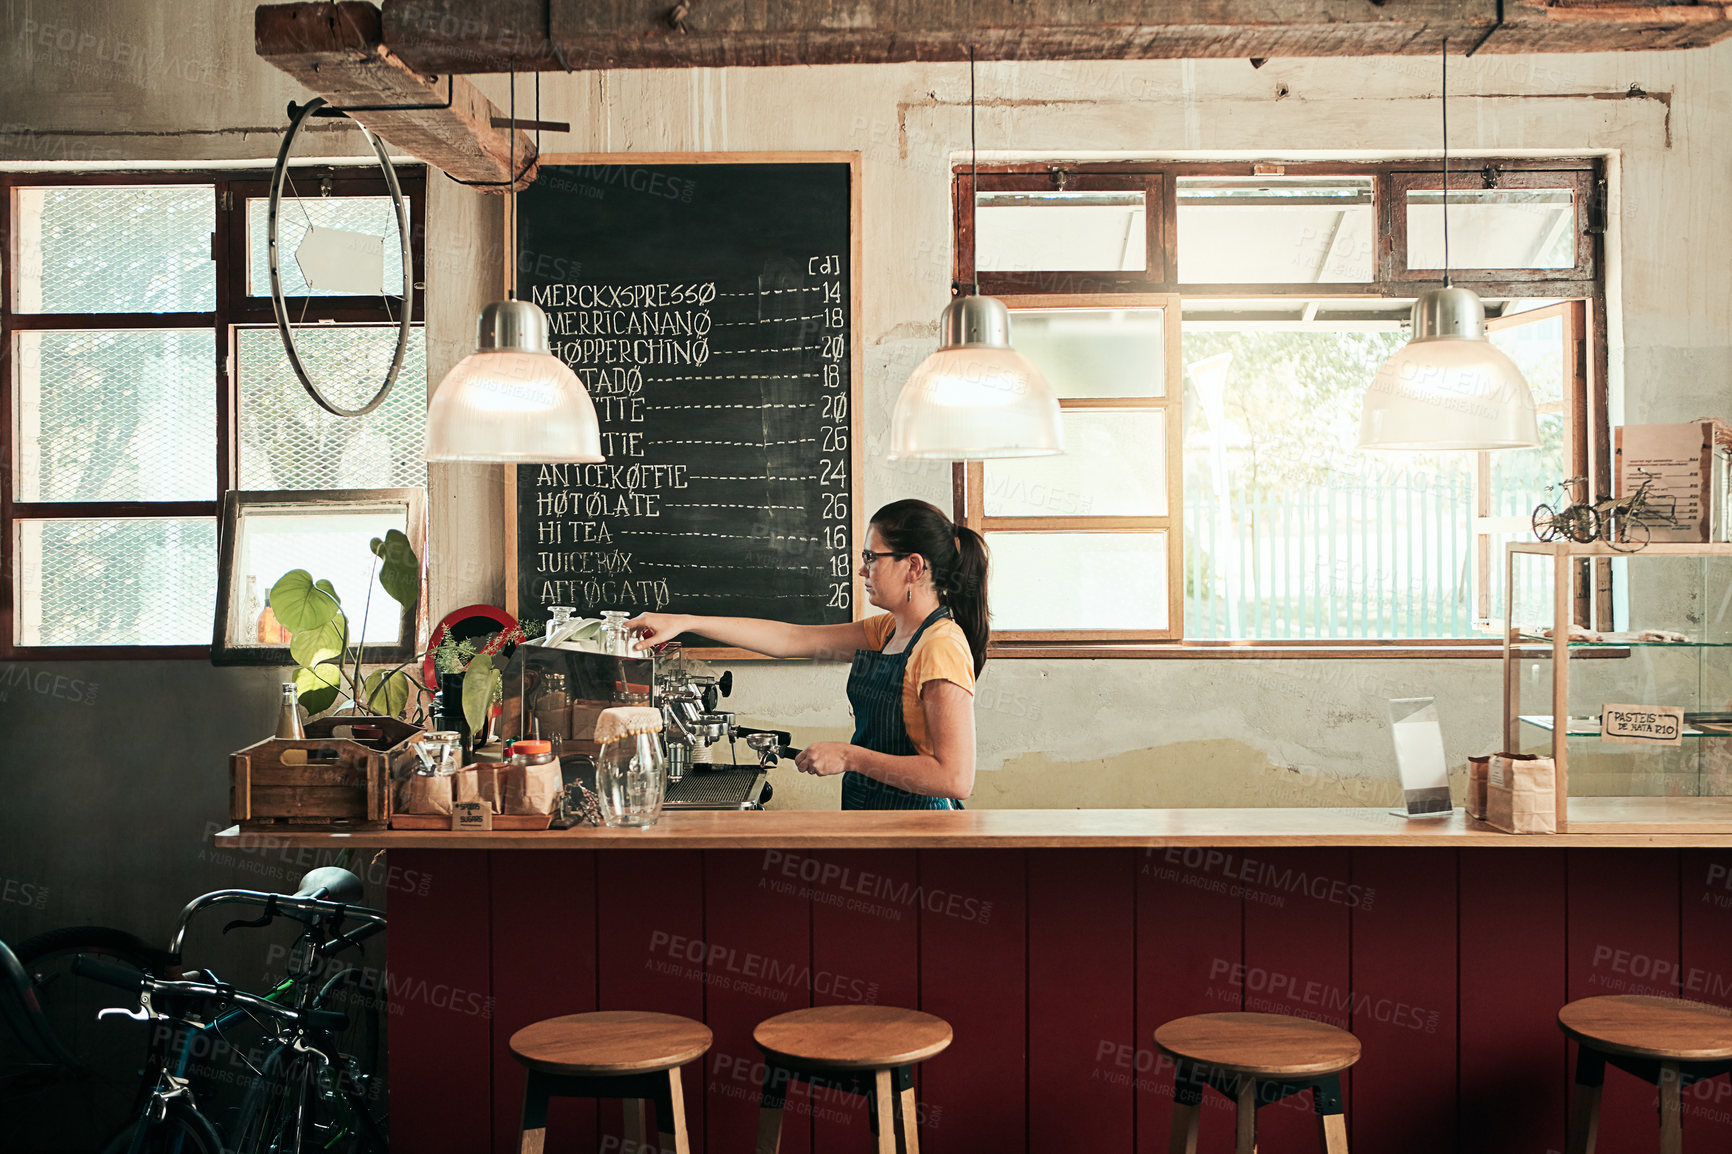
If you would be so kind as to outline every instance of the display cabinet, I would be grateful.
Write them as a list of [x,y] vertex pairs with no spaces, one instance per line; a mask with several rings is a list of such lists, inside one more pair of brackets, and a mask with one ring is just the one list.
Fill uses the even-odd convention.
[[[1609,833],[1616,825],[1642,830],[1679,824],[1701,832],[1732,832],[1732,544],[1650,544],[1636,553],[1619,552],[1601,542],[1587,543],[1514,543],[1507,548],[1503,664],[1504,750],[1552,755],[1558,768],[1558,828]],[[1610,629],[1594,630],[1590,622],[1609,623]]]

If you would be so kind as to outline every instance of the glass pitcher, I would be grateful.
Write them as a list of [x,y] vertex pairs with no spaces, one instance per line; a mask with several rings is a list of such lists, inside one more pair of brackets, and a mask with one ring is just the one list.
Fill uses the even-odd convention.
[[642,707],[606,709],[596,727],[601,749],[596,761],[596,780],[602,818],[611,827],[649,828],[659,819],[666,791],[666,762],[660,735],[660,715],[656,709]]
[[604,653],[622,656],[636,656],[633,645],[635,638],[633,631],[627,629],[625,623],[632,615],[625,611],[602,611],[603,623],[600,628],[598,640]]

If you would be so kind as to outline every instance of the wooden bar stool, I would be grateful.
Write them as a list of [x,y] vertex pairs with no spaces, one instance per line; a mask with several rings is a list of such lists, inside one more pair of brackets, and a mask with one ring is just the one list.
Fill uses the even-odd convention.
[[1169,1154],[1196,1154],[1200,1109],[1205,1088],[1213,1088],[1236,1102],[1237,1133],[1236,1154],[1256,1154],[1256,1108],[1310,1090],[1326,1154],[1346,1154],[1347,1143],[1339,1074],[1360,1059],[1360,1043],[1350,1032],[1320,1022],[1277,1014],[1228,1012],[1190,1016],[1165,1023],[1153,1033],[1156,1046],[1175,1061],[1175,1101],[1169,1144]]
[[576,1014],[536,1022],[514,1033],[508,1044],[513,1056],[528,1069],[518,1154],[541,1154],[545,1144],[548,1100],[555,1097],[623,1098],[628,1151],[646,1150],[645,1139],[649,1129],[645,1103],[655,1104],[655,1130],[661,1150],[689,1154],[680,1067],[702,1056],[712,1044],[712,1033],[704,1024],[679,1016],[649,1012],[613,1011]]
[[1713,1006],[1665,997],[1611,994],[1572,1001],[1559,1011],[1558,1022],[1564,1033],[1578,1043],[1576,1071],[1569,1125],[1569,1154],[1590,1154],[1594,1151],[1605,1068],[1609,1064],[1658,1087],[1661,1154],[1682,1154],[1681,1088],[1732,1071],[1732,1012]]
[[787,1083],[795,1080],[868,1098],[869,1121],[879,1154],[919,1154],[918,1121],[913,1084],[913,1065],[943,1051],[953,1039],[952,1027],[941,1018],[917,1011],[880,1006],[842,1005],[796,1010],[769,1018],[756,1027],[753,1038],[766,1057],[756,1154],[778,1154]]

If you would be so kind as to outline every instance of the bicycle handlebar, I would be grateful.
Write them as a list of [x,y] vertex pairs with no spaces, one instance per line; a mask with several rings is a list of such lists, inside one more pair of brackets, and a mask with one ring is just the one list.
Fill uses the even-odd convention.
[[[214,891],[196,898],[184,908],[178,918],[168,949],[171,959],[178,964],[182,957],[184,940],[189,923],[196,914],[218,905],[233,904],[249,905],[265,909],[267,916],[285,916],[310,924],[329,918],[338,919],[353,918],[382,929],[386,926],[386,916],[381,912],[370,908],[313,896],[294,896],[236,889]],[[313,893],[325,893],[325,887],[319,887]]]
[[348,1015],[338,1011],[311,1009],[298,1010],[219,982],[175,981],[156,979],[132,969],[85,955],[78,955],[73,962],[74,972],[108,985],[139,994],[149,993],[210,999],[225,1003],[240,1003],[262,1011],[285,1021],[298,1023],[311,1029],[333,1032],[346,1028],[349,1023]]

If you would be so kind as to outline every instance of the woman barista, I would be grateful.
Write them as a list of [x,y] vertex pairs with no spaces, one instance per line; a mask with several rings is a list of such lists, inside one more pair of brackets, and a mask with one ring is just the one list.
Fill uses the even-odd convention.
[[851,742],[820,742],[807,746],[794,762],[801,771],[821,776],[843,774],[842,809],[952,809],[972,792],[975,756],[973,682],[984,665],[988,634],[986,545],[978,533],[952,523],[937,507],[923,501],[901,500],[882,507],[871,519],[867,548],[859,555],[869,603],[889,612],[856,622],[832,625],[800,625],[768,620],[651,613],[627,621],[644,645],[660,644],[688,632],[778,658],[827,658],[853,653],[847,692],[857,724]]

